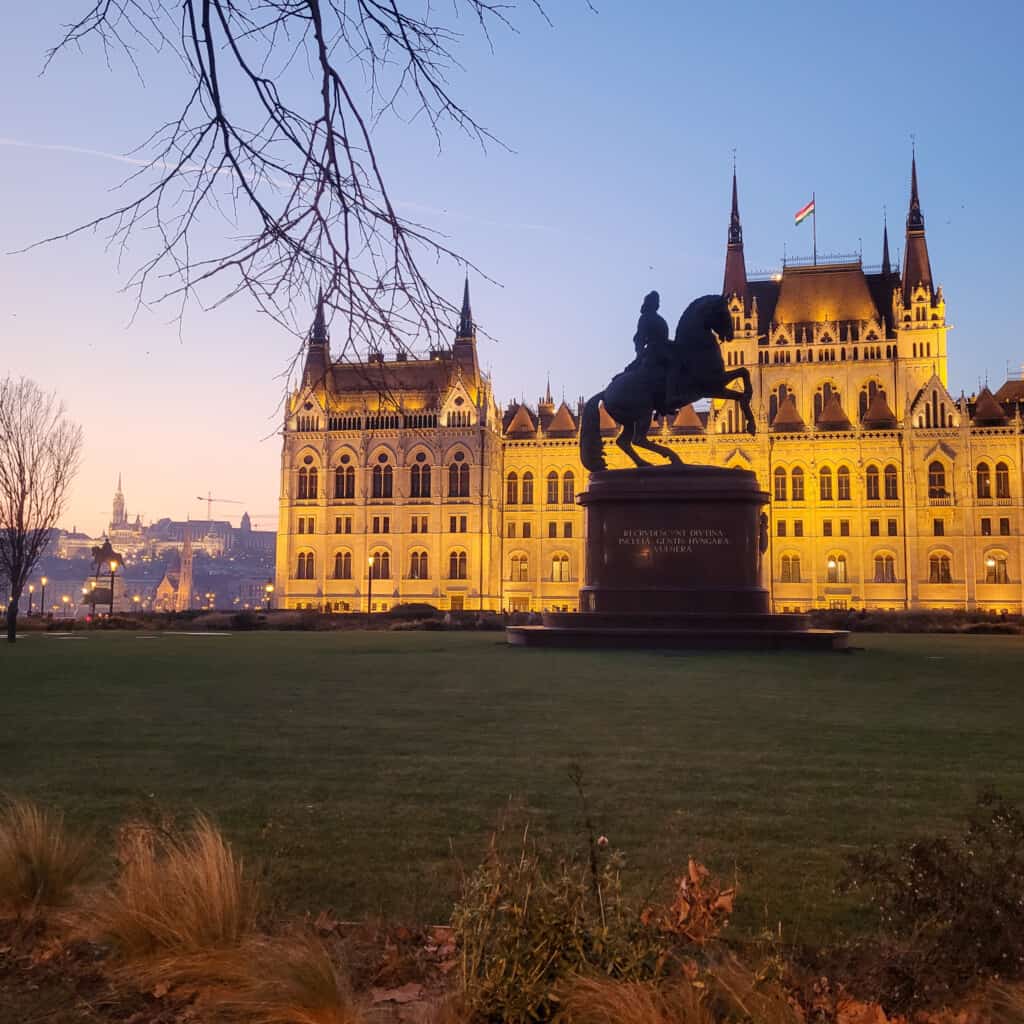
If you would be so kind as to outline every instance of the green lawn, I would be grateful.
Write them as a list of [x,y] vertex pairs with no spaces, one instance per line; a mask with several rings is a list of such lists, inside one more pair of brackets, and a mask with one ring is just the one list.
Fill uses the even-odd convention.
[[1024,803],[1024,687],[1021,676],[1024,637],[868,636],[854,638],[863,649],[847,655],[545,652],[507,648],[498,633],[334,633],[207,636],[96,634],[80,640],[35,634],[0,652],[0,787],[63,807],[74,821],[96,824],[104,833],[121,820],[156,810],[212,812],[247,855],[264,863],[280,900],[293,910],[331,906],[344,918],[370,913],[430,920],[445,920],[457,881],[453,855],[471,864],[510,796],[525,801],[542,831],[570,834],[580,818],[566,765],[581,762],[597,822],[644,878],[665,870],[694,853],[725,875],[737,871],[742,889],[740,926],[782,923],[790,939],[823,938],[833,923],[858,920],[831,890],[845,854],[866,845],[960,824],[985,785]]

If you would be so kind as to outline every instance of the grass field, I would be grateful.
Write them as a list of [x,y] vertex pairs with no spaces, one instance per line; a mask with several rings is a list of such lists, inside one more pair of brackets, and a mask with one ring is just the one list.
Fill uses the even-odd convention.
[[859,650],[847,655],[542,652],[507,648],[498,633],[332,633],[211,636],[96,634],[78,640],[38,634],[0,652],[0,784],[6,791],[54,804],[105,834],[125,818],[199,808],[212,813],[247,856],[265,865],[276,898],[290,910],[332,908],[341,917],[375,914],[430,921],[446,920],[457,882],[456,861],[474,864],[510,796],[524,802],[541,832],[562,837],[577,830],[580,814],[566,768],[573,760],[583,766],[595,821],[646,881],[697,854],[719,872],[740,877],[740,927],[782,924],[790,940],[824,940],[835,924],[856,927],[860,919],[832,890],[846,854],[868,844],[961,825],[984,786],[1024,803],[1022,637],[856,636]]

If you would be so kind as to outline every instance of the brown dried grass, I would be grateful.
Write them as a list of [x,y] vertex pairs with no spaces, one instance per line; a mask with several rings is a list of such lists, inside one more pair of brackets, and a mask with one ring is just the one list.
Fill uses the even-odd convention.
[[111,944],[122,958],[130,961],[148,958],[187,957],[213,950],[235,947],[251,934],[254,929],[259,896],[256,884],[244,874],[242,863],[219,831],[207,818],[199,815],[186,833],[145,825],[126,826],[121,832],[120,869],[114,883],[94,901],[90,924],[97,937]]
[[716,1019],[703,1004],[701,995],[691,984],[683,982],[670,985],[659,985],[654,983],[614,981],[610,979],[578,977],[572,980],[562,992],[559,1019],[567,1024],[715,1024]]
[[33,910],[41,906],[59,906],[67,903],[75,887],[92,861],[93,847],[91,839],[68,831],[61,813],[44,809],[31,802],[11,799],[6,802],[0,812],[0,907],[20,913]]

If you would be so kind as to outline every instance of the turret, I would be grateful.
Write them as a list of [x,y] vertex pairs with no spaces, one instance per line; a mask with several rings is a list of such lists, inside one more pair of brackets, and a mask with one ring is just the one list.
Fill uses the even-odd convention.
[[740,216],[738,206],[738,196],[736,171],[734,163],[732,182],[732,201],[723,287],[723,296],[730,297],[735,295],[746,303],[747,283]]
[[471,309],[468,274],[464,284],[464,292],[459,325],[453,347],[453,354],[455,361],[462,371],[465,378],[475,385],[479,377],[476,347],[476,328]]
[[906,239],[902,280],[903,300],[905,305],[909,305],[915,288],[921,285],[931,295],[933,291],[933,283],[925,233],[924,220],[919,199],[915,152],[912,157],[911,195],[906,224]]
[[314,321],[307,338],[307,353],[303,376],[303,385],[309,387],[317,386],[325,380],[330,363],[329,336],[326,321],[323,289],[319,292]]

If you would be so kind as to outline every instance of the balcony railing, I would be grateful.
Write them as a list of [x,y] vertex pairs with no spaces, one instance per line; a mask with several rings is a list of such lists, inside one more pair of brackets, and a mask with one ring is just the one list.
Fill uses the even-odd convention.
[[578,577],[574,575],[557,577],[553,576],[546,576],[540,581],[544,583],[578,583]]
[[954,504],[954,500],[952,496],[944,496],[942,497],[929,495],[928,500],[928,504],[931,506],[951,506]]

